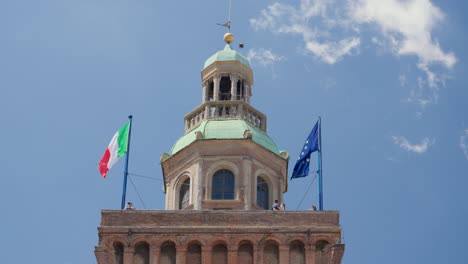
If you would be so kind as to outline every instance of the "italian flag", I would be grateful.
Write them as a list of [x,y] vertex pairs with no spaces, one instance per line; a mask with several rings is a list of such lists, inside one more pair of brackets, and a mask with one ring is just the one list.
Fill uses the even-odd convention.
[[129,134],[130,122],[123,127],[114,135],[105,152],[99,164],[99,170],[101,175],[105,178],[108,171],[115,164],[119,158],[127,152],[128,146],[128,138]]

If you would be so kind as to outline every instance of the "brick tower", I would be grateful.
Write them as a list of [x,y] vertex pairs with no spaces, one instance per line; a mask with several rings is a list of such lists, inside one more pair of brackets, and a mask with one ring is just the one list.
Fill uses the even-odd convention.
[[341,229],[339,225],[339,211],[269,211],[274,200],[282,201],[287,188],[288,153],[280,150],[267,134],[267,120],[265,115],[250,105],[253,82],[253,74],[248,60],[230,46],[234,37],[229,33],[224,36],[226,47],[207,59],[201,72],[202,84],[202,104],[185,116],[185,134],[175,143],[170,152],[163,154],[161,158],[166,196],[166,210],[139,210],[135,211],[103,210],[99,232],[99,245],[94,249],[98,264],[181,264],[185,263],[222,264],[248,263],[283,264],[340,264],[345,247],[341,242]]

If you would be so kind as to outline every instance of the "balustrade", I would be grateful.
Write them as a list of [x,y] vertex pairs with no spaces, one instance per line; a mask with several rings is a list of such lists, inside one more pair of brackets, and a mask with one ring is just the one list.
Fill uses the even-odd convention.
[[186,132],[190,131],[197,126],[202,122],[209,119],[232,118],[241,118],[245,120],[254,126],[266,132],[266,116],[248,104],[242,101],[208,101],[198,107],[190,113],[185,116],[185,128]]

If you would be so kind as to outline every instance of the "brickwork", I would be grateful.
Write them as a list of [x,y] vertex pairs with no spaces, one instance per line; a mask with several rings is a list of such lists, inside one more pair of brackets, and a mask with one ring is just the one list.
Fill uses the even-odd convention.
[[[146,259],[150,264],[173,263],[210,263],[214,264],[223,263],[276,263],[337,264],[341,262],[342,254],[345,248],[341,244],[341,231],[338,212],[332,211],[184,211],[135,211],[103,210],[101,224],[99,228],[99,245],[95,251],[98,264],[129,264],[144,263],[144,254],[140,246],[144,243],[149,247],[150,256]],[[113,246],[117,241],[125,246],[123,263],[116,263],[116,253]],[[317,255],[316,244],[321,249]]]

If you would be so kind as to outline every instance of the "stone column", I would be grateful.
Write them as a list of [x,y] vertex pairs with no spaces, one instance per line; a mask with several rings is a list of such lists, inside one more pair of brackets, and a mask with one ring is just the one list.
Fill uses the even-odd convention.
[[186,262],[186,257],[187,247],[185,246],[177,246],[176,249],[176,264],[185,264]]
[[289,246],[284,245],[280,245],[282,246],[279,246],[279,256],[280,260],[279,263],[282,264],[289,264]]
[[206,102],[207,101],[208,87],[208,81],[207,83],[206,81],[202,83],[202,103]]
[[231,74],[230,78],[231,80],[231,99],[232,101],[237,100],[237,84],[238,78],[234,75]]
[[123,255],[124,260],[124,264],[133,264],[133,261],[135,249],[132,247],[125,247],[124,250],[124,257]]
[[245,83],[244,82],[245,96],[245,102],[249,103],[250,105],[250,89],[251,89],[249,85]]
[[151,246],[150,249],[150,264],[159,264],[160,252],[159,247]]
[[211,247],[205,246],[203,246],[202,249],[202,263],[205,264],[211,264],[212,260],[212,258]]
[[219,97],[220,83],[221,76],[217,75],[218,76],[213,77],[214,86],[214,90],[213,99],[215,101],[219,101]]
[[252,186],[251,182],[254,181],[251,179],[255,176],[253,175],[252,174],[252,160],[249,158],[243,158],[242,164],[243,174],[244,179],[243,180],[242,184],[242,188],[244,188],[244,198],[243,196],[244,204],[244,209],[249,211],[252,207],[252,191],[256,189],[256,185]]
[[194,190],[193,195],[194,193],[194,210],[202,210],[203,190],[203,167],[202,169],[203,162],[204,161],[200,160],[197,165],[197,173],[196,173],[193,186],[194,186]]

